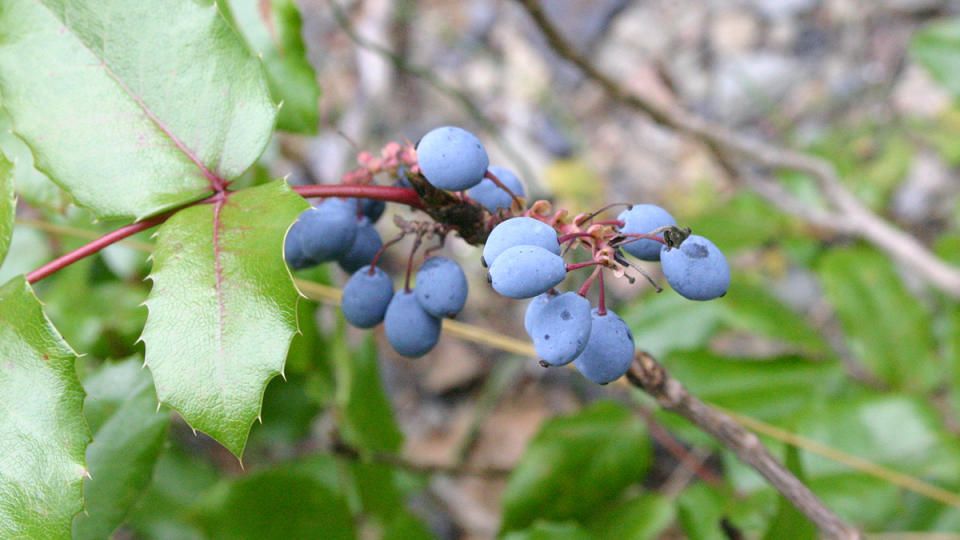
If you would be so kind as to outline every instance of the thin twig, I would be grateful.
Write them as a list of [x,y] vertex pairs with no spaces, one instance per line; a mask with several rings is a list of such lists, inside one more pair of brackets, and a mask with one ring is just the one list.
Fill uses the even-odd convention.
[[731,417],[709,406],[689,393],[681,383],[671,377],[663,366],[647,353],[638,352],[627,374],[628,382],[655,398],[663,408],[684,417],[712,436],[737,455],[739,459],[757,471],[776,489],[815,524],[827,537],[842,539],[861,539],[860,531],[845,522],[831,510],[802,482],[771,455],[756,435],[748,431]]
[[[694,137],[707,145],[725,171],[737,177],[743,176],[730,163],[730,156],[739,155],[772,170],[791,170],[807,174],[816,181],[823,195],[835,208],[830,214],[822,214],[797,205],[795,199],[785,199],[783,191],[757,190],[759,194],[789,212],[836,233],[858,235],[906,265],[933,285],[954,298],[960,298],[960,270],[939,258],[915,238],[872,212],[843,186],[835,167],[825,160],[800,152],[784,148],[743,135],[725,126],[694,115],[678,107],[663,106],[629,91],[616,81],[603,73],[573,48],[550,21],[537,0],[517,0],[531,16],[555,53],[580,69],[586,77],[598,84],[613,99],[631,108],[644,113],[657,123]],[[748,187],[756,190],[756,182],[747,182]]]

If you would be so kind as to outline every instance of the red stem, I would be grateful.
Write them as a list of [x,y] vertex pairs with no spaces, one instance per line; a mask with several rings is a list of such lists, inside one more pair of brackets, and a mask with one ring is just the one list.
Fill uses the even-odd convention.
[[128,225],[115,230],[79,248],[53,260],[27,275],[26,280],[32,284],[71,264],[96,253],[114,243],[142,231],[149,229],[162,223],[172,216],[174,212],[170,212],[146,220]]
[[508,188],[491,172],[487,170],[484,177],[489,179],[497,186],[501,189],[505,191],[511,198],[511,199],[519,204],[519,200],[517,195],[513,191]]
[[590,287],[600,272],[602,268],[598,266],[591,274],[582,286],[578,291],[578,295],[585,297],[588,292]]
[[[119,228],[101,237],[44,265],[26,276],[27,281],[32,284],[79,260],[94,254],[108,246],[139,232],[146,230],[161,224],[179,210],[193,205],[216,202],[228,192],[220,191],[206,199],[185,205],[179,208],[157,216]],[[370,185],[310,185],[293,187],[292,190],[304,197],[351,197],[377,199],[404,204],[420,210],[425,208],[422,201],[414,190],[406,188]]]
[[662,237],[653,235],[636,233],[620,233],[621,236],[625,236],[631,238],[631,240],[620,243],[619,245],[622,245],[634,242],[638,240],[645,239],[656,241],[662,244],[666,245],[665,241]]
[[576,238],[588,237],[592,238],[593,236],[592,234],[585,232],[574,232],[572,233],[568,233],[563,235],[558,238],[558,242],[561,244],[568,242]]
[[622,228],[626,223],[622,220],[612,219],[607,220],[597,220],[592,222],[592,224],[599,225],[611,225],[616,226]]
[[567,272],[578,269],[601,264],[600,262],[596,261],[592,261],[588,262],[570,264],[567,264],[566,267]]
[[598,309],[597,313],[600,317],[606,315],[605,298],[605,291],[603,275],[603,268],[598,266],[598,282],[599,290]]
[[421,243],[421,237],[417,236],[415,240],[408,259],[406,271],[405,282],[405,291],[408,295],[411,291],[410,285],[412,268],[413,264],[414,256],[419,247]]
[[425,208],[421,199],[413,189],[389,186],[369,185],[351,185],[316,185],[296,186],[291,189],[305,198],[320,197],[348,197],[376,199],[404,204],[420,210]]

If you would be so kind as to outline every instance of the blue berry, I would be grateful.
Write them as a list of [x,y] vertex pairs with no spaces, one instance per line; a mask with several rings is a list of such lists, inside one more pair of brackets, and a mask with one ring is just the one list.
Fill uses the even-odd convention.
[[471,133],[458,127],[446,126],[429,131],[417,144],[418,163],[423,176],[435,187],[452,191],[465,190],[474,186],[482,180],[489,165],[487,153],[479,139]]
[[[488,178],[484,178],[480,183],[468,190],[467,195],[478,202],[493,214],[500,208],[510,209],[513,197]],[[524,197],[524,189],[520,179],[507,168],[499,166],[490,166],[489,170],[498,180],[518,197]]]
[[591,311],[592,324],[589,338],[586,346],[582,352],[574,361],[575,367],[588,379],[599,384],[604,384],[614,381],[626,373],[634,359],[634,345],[632,333],[627,325],[621,318],[608,309],[605,315],[599,315],[596,308]]
[[290,245],[289,251],[294,252],[297,239],[300,243],[302,255],[314,265],[334,260],[349,250],[353,243],[357,233],[356,207],[347,200],[336,198],[329,198],[317,207],[303,211],[288,233],[287,241]]
[[386,202],[382,200],[376,199],[365,198],[363,199],[359,199],[360,211],[365,216],[373,223],[377,222],[384,212],[386,207]]
[[[650,204],[638,204],[620,213],[617,219],[624,221],[624,226],[620,228],[620,232],[635,234],[647,234],[661,227],[678,225],[675,219],[665,210],[658,206]],[[656,261],[660,259],[660,250],[663,244],[654,240],[638,239],[622,245],[622,249],[635,257],[648,261]]]
[[660,257],[663,272],[668,282],[675,291],[686,298],[694,300],[708,300],[723,296],[729,287],[731,277],[728,264],[722,252],[709,240],[699,235],[690,235],[678,247],[673,249],[663,246]]
[[552,289],[533,298],[528,305],[524,319],[524,327],[528,335],[531,334],[534,321],[538,318],[540,313],[550,300],[558,296],[560,293],[553,289]]
[[344,286],[341,307],[343,313],[347,321],[358,328],[371,328],[382,322],[393,295],[393,286],[389,277],[383,270],[375,267],[371,276],[369,266],[364,266],[356,271]]
[[410,358],[414,358],[422,356],[431,350],[438,341],[441,329],[441,320],[427,313],[417,300],[414,292],[401,289],[395,293],[387,308],[384,320],[385,333],[390,344],[401,355]]
[[496,291],[504,296],[516,299],[531,298],[549,290],[561,282],[566,277],[566,266],[563,258],[539,246],[527,245],[519,245],[507,249],[494,261],[489,270],[491,284]]
[[382,246],[382,241],[379,234],[370,219],[363,217],[358,223],[356,236],[350,249],[338,258],[338,262],[342,269],[349,273],[353,273],[362,266],[370,264],[375,256]]
[[468,286],[466,277],[459,264],[451,259],[439,256],[428,258],[417,271],[415,293],[416,297],[425,311],[436,317],[453,317],[463,309],[468,293]]
[[542,307],[536,308],[528,332],[533,341],[538,357],[548,364],[555,366],[564,365],[572,361],[584,351],[591,333],[591,312],[590,301],[572,291],[549,299]]
[[304,232],[303,227],[293,227],[300,221],[296,221],[291,227],[286,234],[284,242],[284,258],[287,264],[291,269],[298,270],[314,266],[317,264],[311,260],[304,254],[302,239]]
[[556,255],[560,255],[561,251],[556,231],[550,226],[536,219],[528,217],[515,217],[501,222],[492,230],[487,239],[483,249],[482,257],[484,264],[488,266],[492,265],[500,254],[509,248],[522,245],[538,246]]

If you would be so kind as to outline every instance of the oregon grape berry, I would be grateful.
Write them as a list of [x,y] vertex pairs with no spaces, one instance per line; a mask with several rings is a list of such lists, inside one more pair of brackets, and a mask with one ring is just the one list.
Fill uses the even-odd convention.
[[459,264],[451,259],[444,257],[435,256],[427,259],[421,266],[416,275],[415,295],[421,305],[427,312],[436,317],[454,317],[464,307],[468,293],[468,286],[466,277]]
[[536,219],[528,217],[515,217],[499,223],[490,233],[483,248],[482,257],[485,265],[491,266],[500,254],[509,248],[522,245],[537,246],[559,256],[561,252],[556,231],[549,225]]
[[388,341],[397,353],[409,358],[414,358],[422,356],[431,350],[438,341],[441,329],[441,320],[425,311],[417,300],[414,292],[401,289],[395,293],[386,310],[384,321],[385,331]]
[[594,308],[591,313],[592,323],[589,339],[583,351],[574,361],[575,367],[588,379],[596,383],[605,384],[617,379],[626,373],[634,358],[634,345],[632,333],[626,323],[616,314],[609,310],[603,315],[599,315],[598,309]]
[[589,300],[573,292],[569,292],[551,298],[535,310],[528,332],[533,341],[538,358],[553,366],[564,365],[572,361],[583,352],[591,333],[591,309]]
[[491,284],[496,291],[504,296],[516,299],[531,298],[547,291],[563,281],[566,275],[566,266],[563,258],[541,247],[532,245],[517,245],[506,250],[498,256],[489,269]]
[[[647,234],[661,227],[675,225],[677,224],[673,216],[661,207],[650,204],[637,204],[624,211],[618,216],[618,220],[624,221],[624,226],[619,228],[621,232],[635,234]],[[660,259],[660,251],[663,244],[654,240],[644,239],[638,239],[623,244],[622,249],[635,257],[648,261],[656,261]]]
[[338,263],[346,272],[350,273],[354,272],[362,266],[370,264],[375,256],[382,246],[382,241],[378,232],[371,221],[368,217],[364,217],[358,222],[356,235],[352,245],[345,253],[338,258]]
[[476,185],[483,179],[489,165],[489,158],[482,144],[476,136],[461,128],[450,126],[435,128],[424,135],[417,145],[417,157],[421,172],[428,182],[438,188],[455,191],[468,189]]
[[[512,198],[508,192],[498,186],[488,178],[484,178],[480,183],[468,190],[467,195],[478,202],[493,214],[500,208],[507,209],[511,208]],[[489,171],[518,198],[524,196],[524,188],[519,179],[507,168],[500,166],[490,166]]]
[[388,275],[381,268],[374,267],[372,275],[369,266],[364,266],[356,271],[344,286],[341,307],[343,313],[348,322],[359,328],[372,328],[382,321],[393,296],[393,285]]
[[693,300],[709,300],[725,295],[730,283],[730,270],[724,255],[710,240],[698,235],[690,235],[676,249],[663,246],[660,257],[663,273],[671,287],[680,295]]

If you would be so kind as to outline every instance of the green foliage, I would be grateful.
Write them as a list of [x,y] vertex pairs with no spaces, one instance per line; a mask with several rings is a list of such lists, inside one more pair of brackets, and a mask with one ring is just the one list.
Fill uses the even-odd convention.
[[926,389],[940,381],[944,367],[935,354],[934,342],[930,330],[932,322],[930,315],[914,296],[907,291],[886,257],[872,250],[864,248],[851,248],[828,253],[820,263],[818,269],[827,298],[835,309],[847,336],[851,350],[858,360],[884,382],[896,388]]
[[73,538],[95,540],[109,537],[124,520],[128,512],[150,482],[154,465],[164,444],[170,415],[168,410],[158,410],[155,391],[149,373],[142,369],[140,358],[132,358],[115,364],[106,364],[83,382],[87,395],[84,406],[86,419],[94,433],[92,442],[87,450],[87,462],[92,477],[83,483],[86,513],[76,516],[73,523]]
[[282,256],[282,244],[285,231],[307,204],[281,181],[237,192],[223,201],[182,210],[160,227],[153,257],[152,290],[146,304],[149,311],[142,338],[146,346],[146,362],[153,376],[160,401],[178,410],[193,427],[211,435],[240,458],[252,423],[259,415],[262,395],[269,380],[282,371],[290,341],[296,330],[296,304],[298,295]]
[[13,178],[14,165],[0,154],[0,265],[6,256],[12,236],[14,222],[16,210],[16,199],[14,193],[14,176]]
[[302,23],[296,4],[291,0],[228,0],[227,4],[234,23],[252,51],[262,57],[273,99],[281,104],[277,119],[277,129],[307,134],[315,133],[318,126],[318,103],[320,92],[315,73],[306,58],[306,49],[300,34]]
[[960,97],[960,72],[955,68],[960,62],[960,19],[954,18],[937,22],[928,26],[914,35],[910,48],[912,55],[955,97]]
[[4,457],[0,477],[0,538],[61,538],[69,536],[71,519],[83,506],[81,482],[88,473],[83,452],[90,440],[90,431],[82,415],[83,392],[74,367],[76,356],[42,312],[40,303],[24,278],[15,278],[0,288],[0,434],[0,456]]
[[96,0],[77,2],[14,0],[0,12],[0,27],[5,28],[4,45],[0,50],[0,93],[16,133],[30,145],[39,168],[99,218],[142,218],[206,197],[213,177],[231,180],[249,167],[267,144],[277,108],[271,103],[263,68],[230,28],[215,6],[203,6],[193,2],[177,2],[157,10],[152,3],[135,0],[112,1],[108,11]]
[[538,519],[584,521],[619,498],[624,489],[641,481],[650,463],[651,451],[643,422],[628,410],[612,402],[598,402],[573,415],[554,419],[545,424],[529,446],[523,458],[511,475],[503,497],[503,531],[523,529]]

